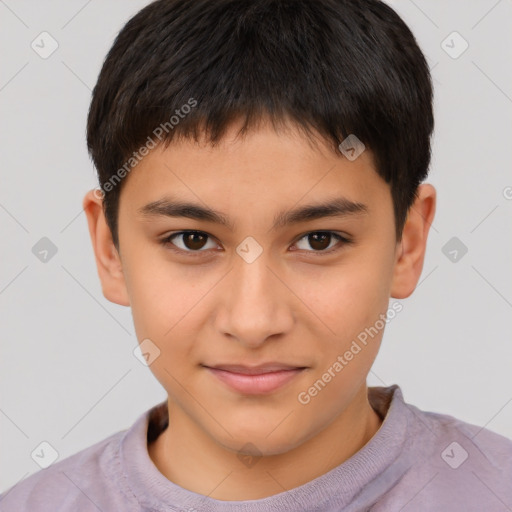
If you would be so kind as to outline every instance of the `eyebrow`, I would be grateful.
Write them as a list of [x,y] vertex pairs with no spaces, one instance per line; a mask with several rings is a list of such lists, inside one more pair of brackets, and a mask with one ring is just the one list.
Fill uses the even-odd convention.
[[[369,213],[367,205],[352,201],[344,197],[340,197],[317,204],[311,204],[278,213],[274,218],[272,230],[286,226],[328,217],[345,217],[357,215],[365,215]],[[192,203],[172,200],[165,198],[151,202],[137,210],[140,216],[147,217],[163,216],[168,217],[181,217],[210,222],[225,226],[233,230],[233,223],[223,214],[211,208]]]

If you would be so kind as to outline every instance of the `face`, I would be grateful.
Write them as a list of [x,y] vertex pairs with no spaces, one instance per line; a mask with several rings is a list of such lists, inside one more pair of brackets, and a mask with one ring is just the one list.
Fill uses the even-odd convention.
[[[282,454],[311,438],[342,414],[366,386],[366,378],[380,346],[400,244],[396,243],[392,200],[389,186],[376,174],[369,150],[352,162],[320,143],[315,146],[292,127],[279,133],[266,124],[237,139],[234,126],[217,147],[188,140],[173,141],[167,149],[156,148],[135,167],[124,183],[119,206],[119,250],[123,279],[139,342],[148,339],[161,352],[149,367],[168,393],[171,413],[208,435],[220,445],[234,451],[251,442],[262,454]],[[317,208],[328,204],[338,208]]]

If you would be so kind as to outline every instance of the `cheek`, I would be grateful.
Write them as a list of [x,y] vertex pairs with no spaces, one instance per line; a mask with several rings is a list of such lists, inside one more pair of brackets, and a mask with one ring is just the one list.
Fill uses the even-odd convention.
[[319,323],[323,324],[323,329],[326,335],[342,344],[357,336],[361,330],[374,324],[380,314],[386,311],[389,299],[390,271],[389,266],[381,259],[361,254],[357,259],[340,266],[329,268],[324,267],[318,274],[309,278],[302,278],[301,290],[298,294],[305,298],[304,303],[311,309]]
[[134,243],[126,250],[127,258],[123,265],[126,283],[129,295],[135,328],[139,339],[147,337],[163,341],[172,334],[181,319],[185,317],[197,300],[196,296],[202,292],[196,287],[192,278],[188,279],[181,267],[168,261],[163,251],[142,240],[138,243]]
[[146,339],[151,340],[160,350],[159,356],[151,365],[151,370],[161,383],[170,379],[169,373],[177,377],[187,368],[199,361],[198,349],[195,342],[201,329],[208,316],[204,308],[208,306],[208,293],[214,286],[218,278],[205,272],[198,277],[198,268],[194,271],[171,264],[163,258],[147,263],[148,259],[135,258],[130,261],[127,284],[130,297],[133,321],[137,338],[141,342]]

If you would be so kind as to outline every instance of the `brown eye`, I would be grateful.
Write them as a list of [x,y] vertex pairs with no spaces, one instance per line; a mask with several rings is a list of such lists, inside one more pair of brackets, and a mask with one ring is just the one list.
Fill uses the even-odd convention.
[[[336,247],[352,243],[349,239],[330,231],[319,231],[315,232],[311,232],[305,235],[298,241],[297,246],[304,239],[313,250],[299,246],[299,249],[303,249],[309,252],[330,253],[335,251],[342,247]],[[338,241],[338,244],[332,243]]]
[[332,235],[328,233],[314,233],[308,235],[308,241],[311,247],[317,250],[324,250],[329,248],[330,243]]
[[197,231],[184,231],[182,232],[174,233],[162,240],[162,244],[165,246],[170,244],[176,248],[175,250],[186,252],[204,252],[204,249],[215,248],[216,244],[212,242],[213,247],[206,247],[210,237],[205,233]]
[[207,240],[207,236],[200,233],[193,232],[191,233],[183,234],[183,241],[185,246],[189,249],[194,250],[198,250],[203,248]]

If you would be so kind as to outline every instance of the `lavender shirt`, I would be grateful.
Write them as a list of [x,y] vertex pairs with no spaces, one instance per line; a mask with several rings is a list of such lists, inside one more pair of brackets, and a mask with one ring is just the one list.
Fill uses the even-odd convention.
[[373,408],[385,419],[374,436],[359,452],[331,471],[297,488],[263,499],[244,501],[220,501],[188,491],[166,479],[158,470],[148,455],[147,444],[165,427],[167,420],[166,401],[143,413],[129,429],[114,434],[104,440],[30,476],[0,495],[0,511],[5,512],[173,511],[186,512],[296,512],[300,511],[345,512],[428,512],[501,512],[512,511],[512,441],[486,429],[466,423],[447,415],[422,411],[404,401],[400,387],[395,385],[388,387],[369,387],[369,398]]

